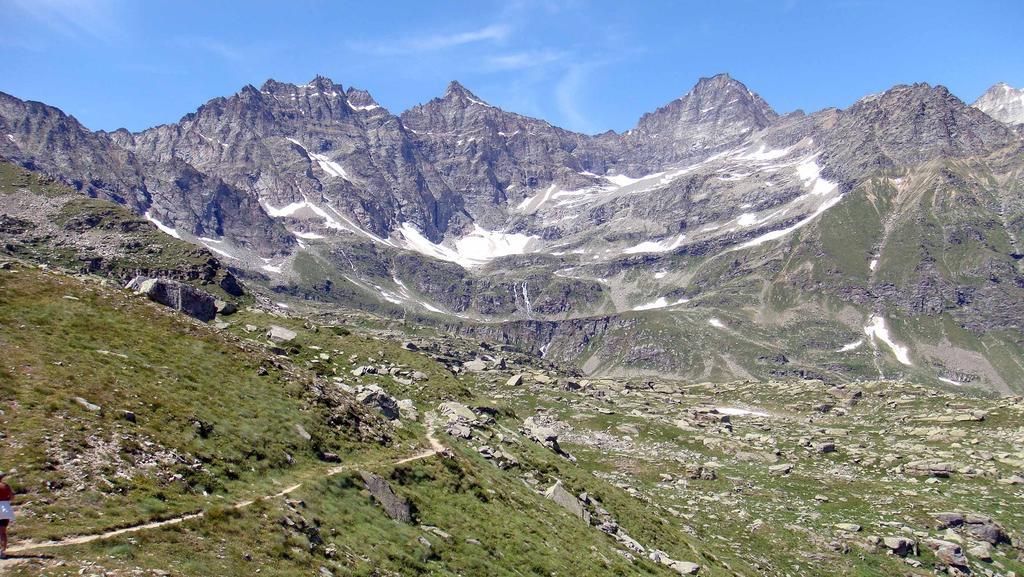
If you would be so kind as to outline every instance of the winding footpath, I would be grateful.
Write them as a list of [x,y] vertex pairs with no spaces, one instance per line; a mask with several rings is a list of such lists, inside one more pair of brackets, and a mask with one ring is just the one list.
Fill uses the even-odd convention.
[[[0,574],[6,568],[28,560],[20,554],[42,549],[55,548],[83,544],[147,530],[180,524],[187,521],[203,517],[206,512],[200,511],[163,520],[92,534],[73,536],[58,540],[36,542],[26,541],[9,546],[7,552],[10,558],[0,561]],[[426,435],[430,448],[413,455],[393,461],[390,465],[395,466],[432,457],[444,451],[445,447],[434,435],[433,421],[434,417],[433,413],[427,413],[425,417]],[[303,486],[307,480],[282,489],[275,493],[235,503],[233,509],[244,509],[255,503],[289,495]],[[329,478],[343,472],[354,469],[354,465],[340,465],[325,471],[316,477],[317,480]]]

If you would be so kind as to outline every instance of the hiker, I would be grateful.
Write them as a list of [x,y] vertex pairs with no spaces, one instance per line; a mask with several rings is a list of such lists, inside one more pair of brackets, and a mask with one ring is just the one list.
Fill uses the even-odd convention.
[[7,530],[8,526],[14,519],[14,513],[11,504],[14,494],[11,488],[4,480],[7,474],[6,472],[0,470],[0,559],[5,559],[8,542]]

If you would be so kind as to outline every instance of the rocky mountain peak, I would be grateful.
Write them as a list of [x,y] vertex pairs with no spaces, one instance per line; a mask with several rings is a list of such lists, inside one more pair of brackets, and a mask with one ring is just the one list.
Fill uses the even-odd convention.
[[259,90],[260,93],[275,96],[278,100],[285,99],[322,96],[333,98],[345,97],[345,91],[343,86],[326,77],[317,75],[308,83],[299,85],[268,79]]
[[368,91],[351,87],[345,93],[349,104],[353,109],[360,110],[372,110],[382,108],[375,100]]
[[884,92],[863,97],[846,109],[838,112],[837,121],[827,134],[816,136],[814,140],[826,143],[826,151],[823,158],[833,175],[842,178],[865,174],[881,166],[914,165],[940,157],[963,158],[980,156],[1014,143],[1015,137],[1008,128],[980,111],[967,105],[943,86],[917,83],[910,85],[898,85]]
[[734,145],[771,123],[778,115],[761,97],[727,74],[721,74],[708,78],[701,78],[686,95],[650,113],[643,115],[635,128],[623,135],[631,146],[647,150],[641,155],[642,163],[649,168],[705,156]]
[[1006,145],[1011,135],[1007,128],[974,108],[969,107],[944,86],[918,83],[911,85],[898,85],[882,93],[863,98],[844,112],[877,135],[879,139],[889,144],[890,151],[909,162],[913,156],[931,157],[935,151],[965,157]]
[[727,74],[723,73],[710,77],[701,78],[686,95],[652,114],[669,113],[675,115],[679,121],[700,122],[732,122],[739,121],[760,128],[765,126],[778,115],[760,96],[748,89],[746,85]]
[[1024,124],[1024,88],[1017,89],[1003,82],[999,82],[991,87],[971,105],[984,113],[999,121],[1011,125]]
[[448,85],[444,96],[441,100],[447,102],[453,102],[464,106],[474,104],[486,106],[491,106],[485,102],[460,83],[458,81],[452,80]]

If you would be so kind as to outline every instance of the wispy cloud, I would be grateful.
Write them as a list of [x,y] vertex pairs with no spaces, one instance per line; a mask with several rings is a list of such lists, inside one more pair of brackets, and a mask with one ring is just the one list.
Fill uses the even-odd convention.
[[563,60],[567,55],[567,53],[553,50],[536,50],[534,51],[525,51],[495,55],[487,58],[485,65],[488,69],[497,71],[504,70],[517,70],[540,67],[554,63]]
[[511,27],[505,24],[493,24],[479,29],[445,34],[437,34],[394,41],[354,42],[349,45],[357,51],[378,55],[400,55],[439,51],[475,43],[486,42],[499,42],[505,40],[511,34]]
[[573,64],[567,68],[566,72],[555,87],[555,100],[568,128],[581,132],[590,133],[594,131],[594,125],[585,115],[582,111],[578,97],[582,91],[586,82],[592,66],[587,64]]
[[6,0],[0,3],[0,10],[29,18],[52,28],[63,35],[74,38],[85,38],[107,42],[121,34],[120,15],[120,3],[116,0]]
[[177,37],[172,41],[172,45],[177,48],[204,52],[228,61],[237,61],[242,59],[245,55],[245,51],[218,40],[204,37],[189,37]]

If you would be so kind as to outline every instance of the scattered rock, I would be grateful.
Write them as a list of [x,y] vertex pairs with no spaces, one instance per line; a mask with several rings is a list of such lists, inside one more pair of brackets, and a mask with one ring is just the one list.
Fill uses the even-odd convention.
[[97,412],[101,410],[100,406],[92,403],[85,399],[81,397],[74,397],[73,401],[88,411],[93,412]]
[[948,541],[936,539],[926,539],[922,543],[934,552],[937,558],[948,565],[956,567],[966,567],[967,560],[958,544]]
[[482,359],[478,358],[473,360],[464,362],[463,367],[467,370],[473,372],[481,372],[487,369],[487,362]]
[[339,455],[335,453],[331,452],[319,452],[318,457],[321,461],[329,463],[340,463],[341,459]]
[[978,515],[968,514],[965,516],[963,528],[968,535],[979,541],[986,542],[993,545],[1010,542],[1009,536],[1001,526],[988,517]]
[[984,562],[992,562],[992,552],[993,548],[991,544],[987,542],[982,542],[968,549],[967,554]]
[[466,406],[460,403],[449,401],[451,402],[444,402],[438,405],[438,410],[440,414],[446,417],[451,421],[460,418],[469,421],[476,421],[476,414]]

